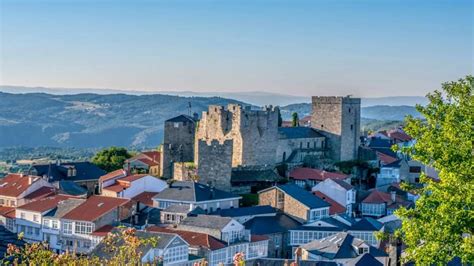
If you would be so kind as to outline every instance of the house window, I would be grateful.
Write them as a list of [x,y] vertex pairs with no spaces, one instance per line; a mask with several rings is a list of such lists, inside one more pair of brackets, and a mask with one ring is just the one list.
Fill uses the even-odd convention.
[[38,222],[39,220],[39,216],[37,215],[33,215],[33,220],[34,222]]
[[310,146],[310,142],[307,143],[307,147],[309,150]]
[[23,212],[20,213],[21,219],[25,219],[25,213]]
[[43,222],[43,227],[45,228],[49,228],[50,226],[50,221],[48,219],[44,219]]
[[351,124],[350,127],[351,130],[353,130],[353,124]]
[[58,229],[58,221],[53,220],[52,223],[52,228],[54,229]]
[[15,207],[16,205],[16,201],[12,200],[11,202],[10,200],[10,206]]
[[366,247],[360,247],[362,248],[358,248],[358,253],[361,254],[368,253],[368,248]]
[[90,234],[92,231],[92,224],[87,222],[76,222],[75,225],[75,233],[78,234]]
[[4,205],[5,204],[5,200],[4,199],[0,199],[0,205]]
[[348,112],[351,113],[351,108],[350,109],[349,107]]
[[173,124],[174,128],[178,128],[179,127],[179,123],[177,122],[176,122]]
[[38,228],[36,228],[34,229],[35,235],[39,235],[40,231],[40,229]]
[[72,222],[63,222],[62,226],[63,230],[63,233],[66,234],[72,234],[72,228],[73,230],[72,226],[73,226]]
[[165,264],[183,261],[187,261],[188,259],[188,246],[184,245],[180,246],[179,246],[171,248],[166,251],[165,250],[164,259]]

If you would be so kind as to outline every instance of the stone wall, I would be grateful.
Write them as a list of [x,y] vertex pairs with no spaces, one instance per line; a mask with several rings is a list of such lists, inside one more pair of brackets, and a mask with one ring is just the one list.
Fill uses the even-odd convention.
[[162,160],[161,175],[166,178],[171,178],[173,175],[173,162],[190,162],[194,161],[194,144],[196,123],[191,120],[184,122],[165,121],[164,138],[162,149]]
[[199,182],[205,184],[210,184],[215,187],[222,190],[231,191],[232,156],[233,140],[226,140],[222,142],[215,140],[210,141],[198,140],[196,149],[198,153],[196,164],[197,164],[197,174],[199,177]]
[[259,193],[259,205],[269,205],[275,208],[277,208],[277,190],[278,189],[275,188]]
[[285,194],[283,212],[293,217],[299,218],[305,221],[308,221],[309,211],[308,207],[302,204],[287,194]]
[[262,110],[252,110],[248,107],[243,107],[237,104],[229,104],[227,107],[211,105],[206,112],[203,112],[196,134],[196,145],[199,140],[218,140],[222,142],[225,140],[233,140],[232,163],[233,167],[244,165],[262,165],[275,163],[276,145],[278,138],[278,107],[266,107]]
[[193,181],[192,177],[196,175],[197,171],[194,162],[177,162],[173,164],[173,179],[177,181]]
[[328,146],[331,158],[337,161],[353,160],[357,158],[357,154],[360,141],[360,98],[340,97],[320,97],[312,96],[312,117],[311,126],[318,130],[328,138]]

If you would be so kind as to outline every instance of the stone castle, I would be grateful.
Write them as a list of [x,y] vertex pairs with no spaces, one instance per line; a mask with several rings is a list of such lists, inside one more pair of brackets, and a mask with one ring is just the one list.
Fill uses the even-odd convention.
[[[360,134],[360,99],[347,97],[312,97],[312,104],[311,127],[294,127],[286,128],[278,127],[279,107],[266,106],[260,110],[256,110],[236,104],[230,104],[226,107],[213,105],[208,107],[208,111],[203,112],[199,121],[196,117],[182,115],[166,121],[162,156],[163,168],[163,177],[168,178],[178,178],[173,175],[173,164],[180,162],[193,162],[200,182],[213,185],[218,188],[230,191],[234,180],[240,181],[238,186],[242,186],[242,180],[253,181],[252,175],[257,179],[258,174],[255,168],[267,171],[280,164],[295,165],[301,164],[309,155],[313,159],[331,159],[335,161],[343,161],[357,159]],[[239,177],[236,173],[243,173],[245,169],[251,169],[251,176]],[[273,180],[262,178],[266,183]],[[181,173],[179,179],[185,178]]]

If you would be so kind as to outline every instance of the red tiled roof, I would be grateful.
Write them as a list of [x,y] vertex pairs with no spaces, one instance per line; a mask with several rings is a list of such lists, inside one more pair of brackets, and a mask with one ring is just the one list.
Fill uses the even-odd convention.
[[153,207],[153,202],[152,198],[159,193],[155,192],[144,192],[142,193],[141,193],[132,198],[133,201],[141,202],[141,203],[151,207]]
[[255,242],[267,240],[269,239],[269,237],[262,235],[251,235],[251,242]]
[[63,217],[64,219],[86,221],[94,221],[104,215],[118,207],[124,205],[130,201],[127,199],[110,197],[98,196],[95,195],[90,197],[83,203],[68,213]]
[[50,196],[54,195],[55,194],[55,190],[53,187],[49,187],[43,186],[37,190],[25,196],[25,199],[30,200],[35,200]]
[[345,174],[337,172],[329,172],[319,169],[317,169],[301,167],[302,168],[296,168],[291,171],[289,175],[291,178],[299,180],[308,180],[308,179],[312,180],[323,181],[328,178],[333,179],[338,179],[342,180],[348,178],[349,176]]
[[35,176],[31,176],[18,174],[9,174],[2,179],[0,179],[0,195],[10,197],[16,197],[18,196],[25,191],[26,191],[29,186],[30,186],[29,182],[29,178],[31,178],[38,179],[42,177]]
[[370,203],[377,204],[386,203],[388,207],[392,208],[396,208],[400,206],[407,206],[411,205],[411,203],[403,199],[401,196],[397,195],[395,197],[395,202],[392,201],[390,193],[386,193],[378,190],[374,190],[361,202],[364,203]]
[[106,225],[102,227],[101,227],[90,234],[96,236],[103,237],[107,236],[114,228],[114,226],[110,225]]
[[389,164],[398,160],[398,158],[393,157],[386,154],[380,152],[376,152],[378,158],[382,163],[383,164]]
[[44,212],[53,209],[57,206],[59,202],[67,199],[71,197],[64,195],[54,195],[56,196],[47,197],[36,200],[18,207],[17,209],[25,210],[29,211],[38,212]]
[[125,176],[127,175],[126,171],[122,169],[118,169],[118,170],[113,171],[104,175],[99,178],[99,181],[103,182],[108,180],[116,178]]
[[15,209],[14,207],[2,206],[0,206],[0,216],[8,217],[7,215],[12,212],[14,213]]
[[405,133],[400,131],[392,131],[388,133],[388,135],[391,139],[398,140],[404,142],[412,140],[412,137]]
[[329,209],[330,215],[344,213],[346,212],[346,208],[338,203],[334,200],[323,193],[319,191],[314,191],[313,194],[318,197],[330,204],[330,208]]
[[145,155],[148,157],[153,160],[158,161],[160,160],[161,156],[161,152],[157,151],[146,151],[141,153]]
[[159,165],[159,163],[155,161],[145,158],[142,158],[138,159],[138,160],[148,165],[149,166],[155,166]]
[[148,174],[132,174],[134,175],[129,175],[125,177],[121,178],[120,178],[116,181],[132,182],[136,180],[140,179],[146,176],[148,176]]
[[116,192],[120,192],[124,190],[125,190],[126,187],[121,185],[122,184],[116,184],[109,186],[102,189],[102,190],[106,190]]
[[189,231],[177,230],[162,227],[154,226],[149,227],[145,230],[154,232],[173,233],[177,234],[181,237],[191,246],[195,246],[207,248],[211,250],[217,250],[226,247],[226,243],[210,235],[203,233]]

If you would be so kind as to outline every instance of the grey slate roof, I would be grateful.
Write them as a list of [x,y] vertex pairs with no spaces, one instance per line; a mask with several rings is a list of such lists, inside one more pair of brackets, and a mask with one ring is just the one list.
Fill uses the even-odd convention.
[[[353,246],[359,246],[365,242],[360,239],[355,238],[351,235],[345,232],[341,232],[322,239],[313,241],[303,245],[301,247],[309,252],[323,257],[329,259],[338,259],[355,258],[359,256],[354,249]],[[388,256],[385,252],[367,244],[366,244],[369,248],[369,254],[378,257]]]
[[320,138],[325,137],[320,133],[315,130],[315,129],[308,127],[280,127],[279,126],[278,131],[281,137],[288,139],[307,138]]
[[64,180],[58,182],[59,193],[73,196],[79,196],[87,194],[89,192],[85,188],[80,186],[76,183],[72,181],[68,181]]
[[[141,239],[145,239],[156,238],[157,240],[156,246],[153,247],[151,244],[145,245],[141,245],[138,249],[143,255],[147,253],[151,248],[163,249],[178,235],[176,234],[170,233],[152,232],[136,231],[136,236]],[[109,251],[105,243],[102,241],[94,248],[90,254],[92,256],[96,256],[103,259],[109,259],[116,255]],[[119,233],[122,229],[114,229],[111,233]],[[123,244],[123,240],[120,240],[117,246]]]
[[57,206],[52,210],[45,215],[45,217],[57,218],[61,218],[68,213],[86,201],[85,199],[66,199],[66,200],[59,202]]
[[213,215],[218,215],[224,217],[236,217],[249,216],[263,214],[272,214],[277,212],[277,209],[273,208],[272,206],[266,205],[262,205],[260,206],[244,207],[238,208],[222,209],[213,213]]
[[217,189],[216,188],[212,189],[207,185],[190,181],[176,181],[169,185],[169,187],[165,189],[161,192],[152,198],[155,200],[184,201],[182,202],[197,202],[222,199],[239,198],[240,196],[235,195],[231,193]]
[[[369,217],[365,217],[357,221],[352,219],[352,221],[348,220],[349,224],[344,223],[338,220],[333,217],[327,217],[319,220],[321,222],[321,226],[313,226],[305,225],[300,226],[295,230],[320,231],[324,231],[339,232],[351,230],[352,231],[377,231],[381,229],[383,225],[382,223],[374,219]],[[333,226],[324,226],[323,223],[327,223]],[[317,220],[314,224],[318,224]]]
[[373,137],[369,139],[369,144],[368,146],[372,148],[390,148],[392,145],[390,140],[389,139],[385,139]]
[[[89,162],[66,162],[59,165],[54,163],[46,164],[42,164],[32,165],[30,169],[30,173],[40,176],[46,176],[50,177],[50,182],[53,182],[63,180],[77,181],[82,180],[98,180],[100,176],[105,175],[106,171],[103,170],[97,166]],[[73,166],[76,170],[76,176],[70,177],[67,176],[68,166]]]
[[382,263],[375,258],[374,256],[369,253],[366,253],[362,255],[345,263],[346,266],[369,266],[367,265],[374,266],[383,266],[383,263]]
[[383,165],[383,167],[392,168],[400,168],[402,159],[398,159],[400,160],[397,160],[391,163]]
[[222,229],[232,221],[232,218],[209,215],[199,215],[195,216],[190,216],[181,221],[178,225],[178,229],[182,229],[183,226],[196,227],[214,229],[220,230]]
[[350,230],[361,231],[376,231],[381,229],[383,225],[382,223],[370,217],[365,217],[358,221],[350,227]]
[[348,183],[343,180],[337,179],[330,179],[342,187],[347,190],[349,190],[353,189],[353,186],[352,185]]
[[285,233],[289,230],[298,228],[302,224],[297,221],[289,216],[283,213],[279,213],[274,216],[266,216],[256,217],[244,223],[245,228],[251,231],[251,234],[260,235],[264,235],[278,233]]
[[190,212],[189,207],[190,206],[182,205],[174,204],[176,205],[172,205],[163,210],[163,212],[178,213],[182,214],[186,214]]
[[17,234],[11,232],[4,227],[5,226],[0,225],[0,260],[1,260],[5,258],[5,254],[8,247],[8,244],[13,244],[20,248],[24,246],[25,244],[24,240],[19,240]]
[[169,119],[164,122],[167,122],[196,122],[196,121],[193,117],[186,115],[183,114]]
[[328,207],[330,206],[330,204],[309,192],[302,188],[292,183],[286,183],[288,184],[280,185],[276,186],[276,188],[282,191],[300,202],[306,206],[311,209],[314,209]]
[[233,169],[231,173],[231,182],[233,183],[256,182],[274,182],[279,180],[283,178],[276,173],[276,172],[271,169],[260,170],[252,169],[239,168],[237,169]]

